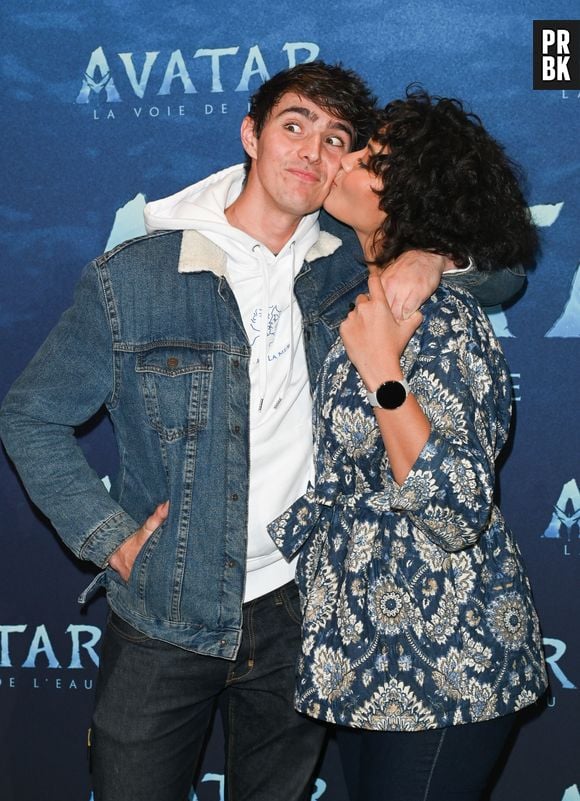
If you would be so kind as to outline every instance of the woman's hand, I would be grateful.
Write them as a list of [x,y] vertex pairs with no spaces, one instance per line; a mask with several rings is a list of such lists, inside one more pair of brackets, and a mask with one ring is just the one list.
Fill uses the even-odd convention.
[[[380,277],[372,274],[368,281],[369,295],[358,295],[354,308],[339,329],[347,353],[369,391],[374,392],[383,382],[404,378],[400,366],[400,357],[411,337],[422,321],[422,314],[418,310],[405,320],[396,320],[387,301]],[[431,425],[411,392],[402,405],[392,410],[375,407],[374,411],[395,481],[400,485],[405,481],[430,435]]]
[[379,275],[370,275],[368,281],[369,295],[358,295],[354,308],[340,326],[340,333],[348,356],[369,390],[374,392],[378,385],[385,381],[402,377],[399,360],[408,342],[422,321],[422,314],[417,311],[413,313],[405,320],[396,320],[389,306]]

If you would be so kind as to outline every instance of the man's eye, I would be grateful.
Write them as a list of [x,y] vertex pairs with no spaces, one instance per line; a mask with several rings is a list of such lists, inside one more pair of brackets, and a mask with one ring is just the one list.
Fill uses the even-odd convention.
[[336,135],[332,135],[327,138],[326,142],[334,147],[346,147],[345,140],[341,137]]
[[302,130],[301,129],[299,124],[294,122],[289,122],[284,125],[284,129],[288,130],[293,133],[298,133]]

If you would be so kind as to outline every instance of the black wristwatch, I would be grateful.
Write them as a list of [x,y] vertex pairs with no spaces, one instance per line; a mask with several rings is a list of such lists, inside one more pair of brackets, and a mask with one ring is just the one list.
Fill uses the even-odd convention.
[[367,399],[371,406],[386,409],[395,409],[401,406],[406,399],[410,391],[409,385],[405,379],[400,380],[390,380],[383,383],[377,388],[375,392],[367,392]]

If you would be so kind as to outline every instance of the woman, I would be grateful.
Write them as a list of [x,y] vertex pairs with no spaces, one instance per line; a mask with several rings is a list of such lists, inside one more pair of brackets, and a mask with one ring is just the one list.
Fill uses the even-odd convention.
[[[417,314],[405,321],[393,319],[378,277],[380,269],[406,249],[417,248],[448,254],[460,267],[474,259],[483,270],[532,260],[537,238],[510,162],[476,117],[464,112],[460,102],[416,92],[387,106],[376,135],[364,150],[346,155],[324,208],[356,230],[369,270],[369,294],[359,297],[321,371],[315,401],[316,485],[270,526],[270,533],[289,558],[302,546],[297,575],[304,611],[302,652],[298,666],[296,708],[313,717],[341,725],[343,752],[362,754],[355,796],[366,801],[478,800],[521,709],[541,698],[547,683],[538,624],[519,550],[493,501],[494,463],[509,434],[511,395],[508,367],[488,320],[468,292],[442,285]],[[356,739],[349,739],[348,730],[360,730]]]

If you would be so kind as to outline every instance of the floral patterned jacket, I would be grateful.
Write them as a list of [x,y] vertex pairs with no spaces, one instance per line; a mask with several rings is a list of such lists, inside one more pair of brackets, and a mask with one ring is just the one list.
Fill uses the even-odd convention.
[[493,505],[494,461],[508,437],[512,389],[505,359],[485,314],[467,291],[442,286],[423,307],[424,320],[402,356],[401,364],[412,391],[431,422],[432,433],[404,483],[399,486],[392,476],[382,439],[361,380],[346,355],[340,339],[333,346],[319,376],[314,409],[316,449],[316,484],[268,529],[288,559],[301,549],[297,575],[303,606],[303,642],[297,670],[296,708],[313,717],[356,728],[412,731],[491,719],[529,705],[542,695],[547,685],[538,622],[520,552],[497,507]]

